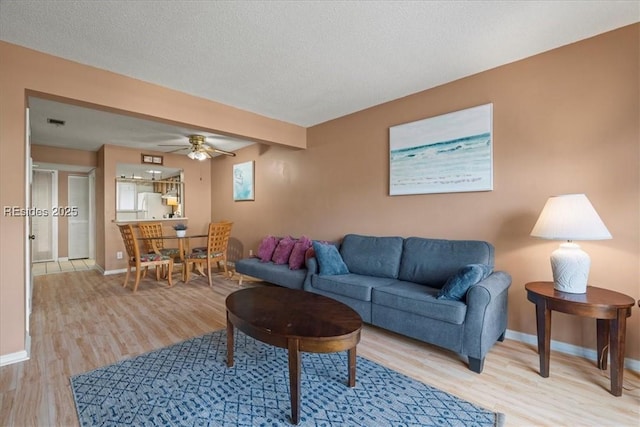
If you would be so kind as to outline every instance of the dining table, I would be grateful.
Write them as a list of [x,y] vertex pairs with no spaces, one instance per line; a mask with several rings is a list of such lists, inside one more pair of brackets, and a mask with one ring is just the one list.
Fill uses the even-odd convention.
[[148,240],[152,240],[152,244],[154,251],[159,254],[161,252],[157,247],[157,241],[160,240],[166,241],[165,240],[173,241],[171,240],[177,240],[178,252],[179,252],[180,260],[183,261],[188,253],[190,253],[191,247],[191,239],[203,238],[207,238],[209,234],[194,234],[190,235],[178,236],[175,234],[168,235],[164,235],[157,237],[138,237],[138,239],[143,241]]

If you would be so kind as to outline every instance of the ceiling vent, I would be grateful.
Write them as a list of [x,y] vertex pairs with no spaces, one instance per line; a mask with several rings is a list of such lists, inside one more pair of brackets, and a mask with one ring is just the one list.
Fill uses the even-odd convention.
[[48,118],[47,117],[47,122],[56,126],[64,126],[66,122],[63,120]]

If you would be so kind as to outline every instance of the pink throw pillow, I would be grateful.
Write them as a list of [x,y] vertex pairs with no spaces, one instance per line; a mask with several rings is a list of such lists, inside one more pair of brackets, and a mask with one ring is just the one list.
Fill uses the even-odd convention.
[[312,243],[310,239],[305,236],[301,236],[299,240],[294,244],[293,249],[289,258],[289,268],[292,270],[296,270],[301,269],[305,262],[305,255],[307,250],[312,247]]
[[276,247],[272,257],[272,261],[276,264],[287,264],[288,261],[296,240],[288,236],[280,240]]
[[258,256],[262,262],[270,262],[279,240],[276,236],[266,236],[262,241],[259,246],[258,251]]

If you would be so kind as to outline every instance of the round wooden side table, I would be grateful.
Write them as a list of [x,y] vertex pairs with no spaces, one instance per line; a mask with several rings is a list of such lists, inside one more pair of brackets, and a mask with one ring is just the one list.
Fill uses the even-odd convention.
[[636,301],[627,295],[609,290],[592,286],[588,286],[585,294],[573,294],[555,290],[553,282],[531,282],[524,285],[527,292],[527,299],[536,305],[536,315],[538,342],[538,349],[540,361],[540,376],[549,377],[551,321],[551,314],[552,310],[575,315],[593,318],[597,319],[597,340],[598,368],[603,370],[607,369],[607,341],[609,344],[609,350],[611,354],[611,393],[615,396],[621,396],[623,379],[626,325],[626,318],[631,316],[631,307],[635,305]]

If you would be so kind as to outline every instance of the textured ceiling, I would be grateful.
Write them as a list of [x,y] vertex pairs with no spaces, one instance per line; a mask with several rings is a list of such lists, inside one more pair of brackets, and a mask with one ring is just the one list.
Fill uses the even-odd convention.
[[640,21],[640,1],[299,1],[16,1],[0,0],[0,39],[65,58],[178,90],[298,125],[309,126],[473,74],[635,22]]
[[[305,127],[323,122],[639,21],[640,1],[242,1],[130,1],[90,0],[58,1],[0,0],[0,40],[118,73]],[[251,143],[195,130],[33,98],[29,99],[33,143],[95,151],[103,144],[121,145],[145,150],[168,151],[175,149],[164,145],[186,144],[189,133],[205,134],[210,145],[232,152]],[[61,128],[47,123],[47,118],[63,119],[68,123]]]

